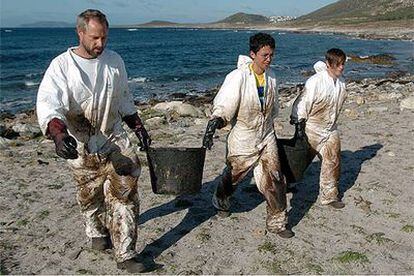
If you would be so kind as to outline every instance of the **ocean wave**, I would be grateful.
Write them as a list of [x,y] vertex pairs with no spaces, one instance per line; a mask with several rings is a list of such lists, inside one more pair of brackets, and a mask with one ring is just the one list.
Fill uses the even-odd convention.
[[27,76],[22,74],[18,74],[16,75],[2,76],[0,76],[0,80],[1,82],[16,81],[16,80],[18,81],[23,79]]
[[303,84],[303,82],[297,81],[287,81],[285,82],[280,84],[279,87],[282,88],[290,88],[290,87],[298,85]]
[[22,55],[23,54],[17,53],[8,53],[6,54],[0,54],[0,58],[2,61],[2,63],[11,63],[15,64],[16,62],[32,60],[38,60],[42,57],[39,54],[35,53],[26,53]]
[[34,99],[26,98],[24,99],[20,99],[10,100],[6,102],[5,101],[1,102],[0,109],[0,111],[10,111],[14,113],[15,113],[22,110],[27,109],[32,107],[34,102]]
[[26,81],[24,82],[25,86],[29,87],[34,86],[36,86],[40,84],[40,82],[37,82],[29,80],[30,81]]
[[24,75],[26,76],[24,77],[31,78],[35,78],[41,76],[42,76],[43,73],[29,73]]
[[146,77],[135,77],[130,79],[129,78],[128,83],[142,83],[149,82],[150,80],[150,78]]

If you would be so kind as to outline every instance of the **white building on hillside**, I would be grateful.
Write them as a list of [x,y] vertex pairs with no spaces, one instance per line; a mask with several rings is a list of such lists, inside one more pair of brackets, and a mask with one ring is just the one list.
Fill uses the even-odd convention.
[[297,18],[293,16],[269,16],[269,21],[272,23],[287,21],[293,20]]

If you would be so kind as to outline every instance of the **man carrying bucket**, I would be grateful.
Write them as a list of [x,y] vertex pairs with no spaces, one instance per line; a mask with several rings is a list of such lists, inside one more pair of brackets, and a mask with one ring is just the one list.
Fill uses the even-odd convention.
[[345,88],[345,82],[341,77],[343,72],[346,59],[345,53],[339,49],[334,48],[326,52],[326,62],[319,61],[314,66],[316,74],[308,79],[302,92],[295,101],[292,110],[291,119],[291,123],[296,125],[300,130],[299,133],[306,133],[311,149],[311,154],[312,160],[316,154],[321,160],[320,187],[320,198],[321,204],[330,206],[336,209],[342,209],[345,205],[338,197],[338,185],[340,173],[340,154],[341,150],[339,134],[337,130],[337,120],[347,94]]
[[139,117],[127,84],[127,77],[124,62],[118,54],[105,48],[108,32],[108,22],[104,14],[96,10],[86,10],[77,17],[77,31],[79,38],[79,46],[70,48],[51,62],[40,85],[37,100],[37,115],[42,132],[54,141],[57,155],[67,160],[76,180],[77,198],[83,216],[85,220],[86,234],[89,238],[93,249],[104,250],[112,246],[118,268],[134,273],[143,272],[146,268],[138,258],[135,249],[137,234],[137,226],[136,219],[139,213],[137,182],[141,169],[138,159],[122,126],[122,120],[136,133],[144,149],[148,148],[151,141]]
[[232,125],[227,141],[227,165],[221,180],[213,196],[212,203],[222,216],[230,215],[230,198],[239,182],[253,169],[255,181],[260,192],[264,195],[267,205],[267,211],[266,226],[269,231],[277,234],[283,238],[290,238],[294,236],[293,232],[287,228],[287,217],[286,182],[281,170],[274,127],[274,120],[278,113],[278,96],[276,78],[270,67],[273,58],[275,46],[275,41],[269,34],[258,33],[250,37],[250,57],[240,55],[238,61],[238,68],[227,75],[224,82],[214,100],[212,118],[208,123],[203,142],[204,147],[211,149],[215,130],[230,124]]

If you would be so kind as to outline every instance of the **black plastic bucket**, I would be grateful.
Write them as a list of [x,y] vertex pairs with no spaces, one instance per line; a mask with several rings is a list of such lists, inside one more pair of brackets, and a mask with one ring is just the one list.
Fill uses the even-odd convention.
[[278,143],[278,151],[282,169],[282,171],[286,177],[287,183],[294,183],[300,181],[303,177],[304,173],[309,165],[312,161],[314,157],[310,151],[310,147],[308,143],[306,138],[302,139],[297,139],[295,134],[295,137],[288,139],[277,139]]
[[147,152],[148,163],[150,170],[151,183],[153,192],[157,194],[170,194],[177,195],[198,193],[201,188],[206,148],[177,148],[149,148]]

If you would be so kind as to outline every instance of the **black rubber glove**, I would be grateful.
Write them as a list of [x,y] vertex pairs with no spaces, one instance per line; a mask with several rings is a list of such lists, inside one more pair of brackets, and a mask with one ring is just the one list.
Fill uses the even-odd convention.
[[207,126],[203,140],[203,147],[209,149],[210,151],[213,145],[213,137],[216,130],[221,128],[224,127],[225,124],[223,119],[219,117],[217,117],[212,119],[208,122]]
[[151,139],[142,122],[137,113],[134,113],[134,114],[126,116],[122,118],[128,126],[130,128],[134,131],[139,140],[139,143],[140,151],[147,151],[149,147],[151,144]]
[[77,143],[74,137],[70,136],[67,131],[66,126],[61,119],[53,118],[48,124],[48,128],[47,133],[53,140],[55,144],[55,148],[57,155],[65,159],[77,159],[78,157],[77,147]]
[[302,119],[299,120],[292,118],[291,117],[290,124],[295,125],[295,134],[296,138],[300,139],[304,139],[306,135],[305,132],[306,120],[302,118]]

